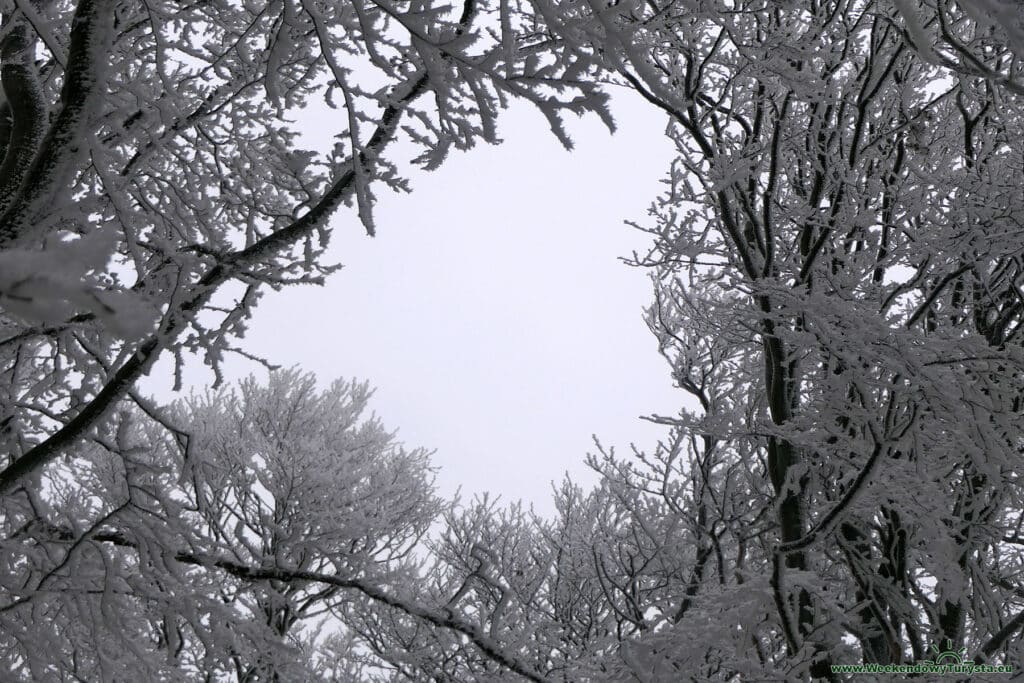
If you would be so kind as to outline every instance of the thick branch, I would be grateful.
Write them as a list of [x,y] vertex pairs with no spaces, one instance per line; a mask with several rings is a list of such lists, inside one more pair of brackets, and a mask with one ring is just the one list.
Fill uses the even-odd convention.
[[979,653],[972,658],[975,662],[980,663],[984,661],[1002,647],[1006,641],[1024,626],[1024,610],[1022,610],[1001,629],[996,633],[980,648]]
[[11,201],[0,216],[0,249],[8,248],[33,236],[41,227],[38,216],[65,192],[76,161],[81,154],[92,128],[92,113],[103,94],[102,64],[109,58],[115,0],[80,0],[73,18],[68,63],[61,94],[62,105]]
[[[231,254],[208,271],[177,311],[168,315],[164,327],[141,344],[135,354],[118,369],[107,383],[85,407],[63,427],[0,471],[0,494],[10,491],[21,479],[45,466],[97,424],[118,401],[125,396],[135,381],[148,371],[166,345],[184,329],[189,315],[201,309],[220,286],[232,278],[240,268],[272,255],[298,242],[324,224],[353,188],[356,181],[355,172],[351,169],[338,178],[317,204],[291,224],[263,238],[247,248]],[[364,149],[375,154],[390,140],[406,106],[426,88],[427,76],[421,75],[410,83],[404,95],[384,111],[377,129]]]
[[47,121],[47,107],[34,62],[35,43],[28,22],[16,13],[9,21],[12,25],[0,46],[0,57],[3,63],[0,77],[10,110],[11,120],[10,128],[3,141],[6,145],[0,170],[0,212],[9,204],[10,200],[19,187],[44,135]]
[[778,552],[785,554],[801,551],[811,546],[816,540],[832,531],[841,519],[843,514],[850,506],[852,502],[869,478],[882,452],[882,447],[880,443],[876,443],[872,453],[862,469],[839,502],[819,520],[817,524],[801,538],[778,545]]
[[[463,621],[447,610],[432,609],[392,594],[379,586],[358,578],[345,578],[334,575],[295,569],[275,567],[252,567],[230,559],[182,551],[173,554],[175,561],[193,566],[219,569],[236,578],[246,581],[316,582],[343,589],[354,590],[375,601],[432,624],[464,635],[491,660],[535,683],[548,683],[548,679],[503,650],[496,640],[483,633],[474,626]],[[99,531],[90,535],[93,540],[126,548],[137,549],[137,543],[122,533],[115,531]],[[45,532],[62,540],[74,540],[77,536],[69,529],[47,525]]]
[[178,553],[175,558],[180,562],[201,566],[211,566],[222,570],[240,579],[254,581],[262,580],[293,581],[311,581],[358,591],[369,598],[439,627],[454,631],[465,636],[493,661],[529,680],[538,683],[546,683],[547,679],[504,651],[496,641],[481,632],[475,627],[462,621],[449,612],[432,609],[409,601],[389,593],[378,586],[359,579],[350,579],[314,572],[276,568],[264,568],[250,567],[231,560],[207,558],[189,553]]

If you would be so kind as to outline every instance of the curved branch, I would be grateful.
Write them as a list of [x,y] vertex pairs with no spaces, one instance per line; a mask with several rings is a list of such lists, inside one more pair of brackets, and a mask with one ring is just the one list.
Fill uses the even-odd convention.
[[535,683],[547,683],[548,679],[504,651],[493,638],[479,631],[476,627],[457,618],[448,610],[443,611],[429,608],[391,594],[380,587],[360,579],[348,579],[316,572],[275,568],[263,568],[251,567],[226,559],[207,558],[190,553],[178,553],[175,558],[180,562],[201,566],[216,567],[242,580],[312,581],[340,588],[356,590],[372,600],[381,603],[439,627],[457,632],[465,636],[491,660]]
[[[392,594],[379,586],[359,578],[343,578],[332,574],[276,567],[254,567],[226,558],[184,551],[171,554],[177,562],[198,567],[219,569],[236,578],[246,581],[317,582],[339,589],[354,590],[375,601],[437,626],[464,635],[491,660],[535,683],[549,683],[548,679],[503,650],[496,640],[455,616],[450,609],[432,609]],[[77,544],[89,539],[119,547],[138,550],[138,542],[118,531],[100,531],[98,521],[88,533],[80,535],[63,526],[44,524],[43,531],[61,541],[72,541]],[[104,520],[111,518],[112,513],[105,516]]]
[[[353,188],[356,179],[354,170],[350,169],[334,182],[318,203],[292,223],[259,240],[249,247],[229,255],[211,268],[175,312],[169,313],[162,329],[141,343],[136,352],[114,373],[112,377],[86,406],[63,427],[0,471],[0,495],[9,491],[23,478],[45,466],[97,424],[114,404],[126,395],[136,380],[146,373],[167,345],[184,328],[189,316],[205,305],[220,286],[232,278],[240,268],[273,254],[300,241],[325,223]],[[376,153],[391,139],[406,106],[424,91],[427,81],[426,75],[420,75],[411,82],[401,97],[384,111],[377,129],[365,147],[366,152]]]
[[778,545],[778,554],[787,554],[797,552],[810,546],[821,536],[831,531],[836,525],[844,512],[850,505],[870,476],[882,451],[882,444],[876,442],[873,452],[841,500],[827,513],[820,520],[816,525],[801,538]]

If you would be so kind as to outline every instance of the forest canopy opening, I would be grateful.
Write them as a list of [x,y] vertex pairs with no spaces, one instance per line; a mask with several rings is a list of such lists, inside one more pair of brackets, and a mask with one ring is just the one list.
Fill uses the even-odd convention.
[[[996,0],[603,2],[489,1],[461,3],[297,0],[131,4],[108,0],[20,2],[0,6],[0,439],[0,665],[11,680],[722,680],[841,680],[848,665],[903,666],[946,652],[978,664],[1020,669],[1024,603],[1021,546],[1022,391],[1024,120],[1020,66],[1024,18],[1018,6]],[[418,164],[438,168],[452,151],[495,140],[499,113],[512,98],[534,105],[567,146],[564,116],[597,114],[611,127],[607,90],[630,87],[665,116],[676,155],[663,190],[637,225],[652,241],[635,263],[651,270],[654,293],[646,318],[688,407],[658,420],[667,434],[656,449],[624,457],[600,449],[587,460],[601,481],[589,490],[567,479],[557,490],[551,519],[483,498],[458,506],[435,495],[427,452],[405,447],[366,410],[369,385],[349,380],[320,388],[311,376],[288,370],[162,407],[134,387],[159,357],[201,357],[217,376],[225,353],[246,355],[244,328],[264,290],[320,281],[335,269],[323,259],[333,220],[358,221],[373,235],[375,190],[406,187],[391,156],[397,141],[421,147]],[[315,98],[338,110],[335,145],[315,152],[298,148],[290,116]]]

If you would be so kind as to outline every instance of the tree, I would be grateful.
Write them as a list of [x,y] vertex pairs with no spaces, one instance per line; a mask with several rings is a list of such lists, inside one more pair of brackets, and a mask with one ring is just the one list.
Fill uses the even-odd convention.
[[[12,460],[0,474],[4,521],[4,649],[9,667],[52,679],[141,671],[153,678],[189,672],[254,677],[358,676],[378,680],[476,680],[516,675],[531,680],[838,680],[833,664],[923,662],[933,647],[966,651],[973,661],[1021,667],[1024,620],[1018,467],[1022,451],[1021,132],[1015,28],[996,3],[766,2],[615,2],[499,4],[489,26],[485,8],[374,5],[245,7],[200,4],[137,18],[128,8],[106,15],[98,0],[61,24],[59,8],[11,11],[1,52],[12,119],[3,170],[26,169],[0,219],[6,318],[4,420]],[[624,458],[601,448],[590,461],[602,483],[589,493],[567,481],[556,493],[558,515],[547,521],[482,499],[464,509],[444,506],[425,490],[423,455],[397,450],[379,427],[351,428],[364,389],[347,383],[323,395],[294,375],[177,413],[152,406],[129,388],[160,352],[203,353],[216,368],[261,287],[312,279],[325,272],[315,236],[338,203],[349,197],[369,225],[369,179],[397,182],[382,149],[400,131],[428,147],[422,162],[435,165],[449,148],[493,137],[493,110],[504,95],[525,95],[557,122],[558,110],[600,109],[599,80],[628,86],[666,114],[678,157],[645,224],[654,244],[636,263],[652,268],[656,296],[647,320],[688,402],[677,416],[655,417],[669,428],[663,444]],[[309,156],[290,152],[281,114],[321,90],[339,96],[348,122],[347,140],[321,174]],[[364,55],[391,86],[355,85],[358,72],[339,67],[344,52]],[[44,133],[24,125],[47,99],[60,81],[63,97]],[[337,456],[362,440],[379,458],[365,471]],[[214,56],[184,48],[198,30],[232,47]],[[412,557],[409,549],[443,509],[446,528]],[[321,607],[337,620],[336,632],[319,636],[308,625]],[[85,160],[82,111],[103,124]],[[317,425],[287,426],[292,404],[317,417]],[[229,282],[246,287],[236,306],[215,299]],[[380,517],[378,501],[410,503],[409,513]],[[109,42],[114,57],[102,79],[94,58]],[[39,615],[61,625],[58,634],[38,635]],[[53,202],[57,187],[71,187],[74,204]],[[200,92],[199,77],[217,78],[224,88]],[[323,416],[344,414],[341,434]],[[56,260],[74,267],[58,278]],[[129,266],[138,282],[121,286]]]
[[[11,452],[0,474],[0,493],[9,494],[93,429],[161,355],[202,357],[216,372],[225,353],[246,353],[235,345],[259,296],[268,287],[320,282],[334,268],[323,262],[331,217],[342,204],[353,204],[371,235],[374,187],[407,188],[387,150],[399,138],[422,149],[417,163],[434,169],[450,150],[497,140],[496,116],[511,97],[534,103],[567,145],[562,115],[604,110],[604,96],[584,79],[590,65],[531,41],[533,28],[518,3],[448,5],[432,3],[281,1],[267,6],[224,2],[120,4],[112,0],[85,0],[79,3],[15,4],[4,11],[4,36],[0,51],[6,95],[0,117],[4,158],[0,170],[0,298],[4,308],[4,415]],[[335,140],[318,153],[301,149],[292,117],[304,107],[330,110],[338,123]]]
[[[671,430],[659,448],[624,458],[602,450],[591,462],[603,481],[590,495],[569,486],[558,493],[560,515],[551,525],[535,519],[529,566],[545,568],[522,600],[505,604],[497,591],[468,593],[477,614],[502,615],[503,643],[542,642],[532,660],[535,669],[569,680],[839,680],[835,664],[924,662],[938,650],[963,650],[973,662],[1021,667],[1024,608],[1019,574],[1021,489],[1015,473],[1022,454],[1021,253],[1021,121],[1012,28],[976,19],[952,2],[930,7],[942,15],[915,25],[906,5],[860,1],[791,3],[536,3],[548,30],[581,56],[601,61],[609,78],[633,89],[667,114],[678,157],[645,225],[654,246],[635,262],[652,269],[656,295],[647,319],[687,403],[678,416],[656,418]],[[463,541],[496,551],[528,533],[498,513],[486,524],[471,510],[453,529],[477,529]],[[513,584],[521,558],[491,563],[494,583]],[[467,576],[478,565],[464,554],[446,555],[452,577]],[[576,609],[554,609],[559,585],[573,586]],[[566,637],[577,649],[567,666],[551,653],[567,652]],[[517,624],[504,617],[519,610],[529,615]]]
[[249,378],[235,391],[214,391],[171,407],[163,417],[192,425],[189,434],[169,435],[165,426],[136,411],[122,411],[110,433],[100,433],[78,453],[48,493],[32,497],[20,516],[30,519],[0,546],[6,602],[0,614],[3,635],[2,664],[12,680],[186,679],[256,681],[325,680],[389,680],[425,664],[426,644],[398,653],[383,648],[367,620],[385,620],[391,633],[401,626],[434,642],[458,642],[486,671],[512,670],[540,681],[510,647],[434,598],[437,591],[424,590],[420,541],[449,505],[435,496],[427,452],[403,448],[375,417],[364,417],[370,393],[366,384],[339,381],[320,391],[312,376],[289,371],[273,374],[265,386]]
[[[667,554],[681,558],[675,609],[659,608],[613,666],[624,676],[719,678],[834,678],[830,665],[845,662],[898,663],[927,658],[929,644],[965,649],[977,661],[1021,662],[1017,640],[1022,623],[1016,531],[1021,490],[1013,473],[1021,455],[1021,329],[1024,307],[1020,287],[1021,109],[1011,82],[997,75],[1017,69],[1005,42],[951,3],[940,5],[928,46],[902,7],[861,1],[813,3],[635,3],[563,5],[538,2],[549,29],[580,54],[598,58],[615,77],[667,113],[679,156],[651,213],[652,251],[638,262],[654,268],[657,297],[649,317],[678,384],[694,401],[678,418],[662,418],[674,431],[666,446],[630,465],[612,459],[603,469],[608,486],[630,489],[654,502],[630,524],[633,534],[649,534],[666,514],[687,529],[691,557],[673,548],[628,553],[635,560]],[[956,35],[973,37],[968,50],[981,50],[994,71],[965,70],[958,64],[923,59],[920,52]],[[935,34],[950,13],[957,15],[953,33]],[[659,584],[656,572],[627,585]],[[643,602],[631,613],[648,616]]]
[[[202,547],[206,553],[252,567],[276,566],[322,574],[361,577],[382,586],[398,586],[417,570],[413,550],[444,506],[434,494],[427,453],[421,449],[407,452],[375,417],[363,418],[371,393],[365,383],[336,382],[320,393],[313,377],[291,371],[272,374],[266,387],[251,378],[241,383],[237,394],[213,393],[191,402],[175,420],[191,426],[186,453],[166,453],[165,459],[186,469],[188,506],[196,516],[178,514],[173,547]],[[272,580],[255,584],[239,583],[221,592],[231,594],[231,604],[249,618],[262,622],[272,635],[301,648],[285,666],[257,650],[247,662],[241,654],[231,656],[238,680],[263,680],[270,672],[281,681],[314,676],[305,660],[317,661],[319,642],[310,640],[304,624],[319,619],[352,600],[337,588],[315,583]]]
[[123,411],[113,434],[99,436],[77,458],[54,492],[37,497],[33,518],[5,543],[5,592],[11,597],[2,617],[9,643],[4,656],[6,670],[38,679],[203,676],[215,678],[231,672],[240,681],[305,679],[314,676],[320,645],[315,626],[330,609],[351,599],[336,587],[315,582],[267,579],[251,580],[239,574],[243,568],[284,569],[359,578],[379,586],[401,583],[417,564],[409,553],[443,506],[433,493],[427,452],[405,450],[375,417],[363,417],[370,394],[366,384],[336,382],[324,392],[317,389],[313,377],[290,371],[273,374],[267,386],[247,379],[236,392],[219,391],[196,397],[168,411],[172,419],[191,426],[187,439],[178,440],[143,415]]
[[[298,566],[254,566],[235,543],[254,542],[255,529],[227,540],[214,532],[238,508],[257,516],[244,521],[259,528],[267,499],[242,495],[243,482],[272,478],[264,461],[239,460],[211,492],[213,474],[152,453],[160,441],[143,426],[155,420],[185,449],[192,437],[176,416],[139,396],[133,385],[161,356],[202,358],[217,374],[225,353],[247,354],[237,341],[264,290],[320,281],[335,268],[324,261],[332,219],[346,205],[372,235],[375,191],[407,188],[392,148],[418,149],[417,165],[436,169],[450,151],[497,140],[497,114],[513,97],[532,102],[567,145],[562,117],[595,111],[607,117],[604,95],[588,79],[590,65],[535,39],[533,21],[518,2],[411,3],[284,0],[268,4],[224,2],[122,4],[113,0],[4,4],[0,34],[0,378],[0,529],[5,560],[0,607],[7,619],[2,645],[11,675],[46,680],[134,675],[147,679],[239,667],[239,676],[288,649],[266,649],[268,631],[290,638],[286,623],[301,616],[302,589],[279,586],[318,574],[297,555],[281,556]],[[460,628],[460,623],[385,591],[354,567],[325,576],[328,583],[416,613],[416,618]],[[338,127],[320,151],[304,150],[294,116],[307,107],[330,112]],[[240,623],[234,585],[277,581],[278,589],[239,599],[266,619]],[[362,548],[364,561],[400,547],[406,528],[346,542],[395,544]],[[160,663],[150,642],[154,620],[163,620],[159,644],[172,662]],[[323,499],[309,501],[311,518],[288,512],[294,524],[312,524],[323,511]],[[43,637],[33,624],[43,619],[61,628]],[[410,457],[404,476],[415,474],[417,457]],[[233,639],[217,626],[237,625]]]

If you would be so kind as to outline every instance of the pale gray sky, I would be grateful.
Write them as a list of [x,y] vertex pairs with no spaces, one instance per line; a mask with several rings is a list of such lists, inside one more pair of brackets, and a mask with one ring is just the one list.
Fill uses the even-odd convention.
[[[412,195],[378,191],[377,238],[368,238],[350,211],[335,217],[330,259],[346,265],[322,287],[301,287],[268,294],[259,305],[244,348],[276,363],[314,371],[325,382],[340,376],[367,379],[378,388],[373,408],[407,445],[434,448],[440,488],[446,494],[461,486],[465,498],[483,490],[536,505],[538,511],[550,511],[550,484],[568,470],[590,482],[582,462],[595,433],[607,447],[651,446],[664,432],[638,419],[641,414],[676,412],[681,398],[640,315],[652,296],[646,272],[623,265],[617,258],[647,246],[648,238],[623,224],[623,219],[642,219],[671,158],[662,115],[626,95],[617,99],[618,133],[612,136],[595,120],[574,125],[575,151],[563,151],[538,113],[519,106],[503,118],[500,133],[506,143],[454,154],[437,171],[411,176]],[[161,363],[144,386],[162,400],[172,399],[167,363]],[[257,365],[235,359],[227,365],[229,379],[261,370]],[[211,382],[209,374],[191,370],[185,377],[193,382]]]

